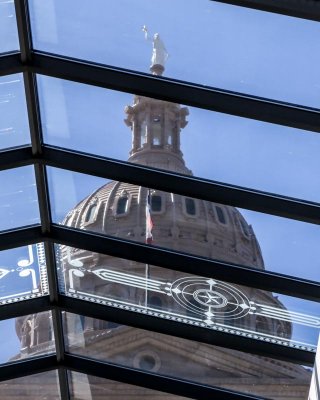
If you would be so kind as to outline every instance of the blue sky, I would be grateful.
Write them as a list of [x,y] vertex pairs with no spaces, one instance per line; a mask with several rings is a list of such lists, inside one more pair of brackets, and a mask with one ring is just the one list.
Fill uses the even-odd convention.
[[[145,41],[140,27],[147,25],[151,33],[159,32],[164,41],[170,56],[167,62],[165,76],[318,108],[320,104],[320,77],[318,70],[320,59],[320,30],[318,23],[226,5],[207,0],[108,0],[108,8],[104,0],[96,0],[94,8],[91,1],[64,0],[31,0],[30,6],[35,48],[108,64],[148,72],[151,54],[151,43]],[[197,176],[305,199],[320,202],[320,138],[318,134],[203,110],[190,108],[189,123],[182,133],[182,149],[187,165]],[[129,129],[124,125],[124,106],[132,102],[131,95],[39,76],[38,80],[43,128],[47,142],[80,150],[126,160],[130,149],[131,138]],[[267,268],[280,272],[319,280],[320,263],[318,251],[320,235],[320,227],[313,225],[243,210],[243,215],[253,227],[259,241]],[[21,74],[0,79],[0,149],[28,142],[27,119]],[[31,218],[29,208],[35,198],[33,172],[29,169],[22,176],[21,171],[0,172],[0,181],[3,188],[0,204],[2,213],[0,224],[2,230],[21,224],[21,214]],[[96,178],[60,173],[55,181],[54,210],[56,220],[60,220],[76,203],[106,181]],[[7,37],[6,41],[0,41],[0,52],[17,48],[17,37],[14,24],[12,2],[0,1],[0,38]],[[284,303],[318,314],[318,304],[295,302],[283,296]],[[59,195],[59,180],[72,182],[68,197]],[[8,215],[7,197],[14,192],[15,208]],[[37,218],[37,211],[34,203],[32,218]],[[15,264],[17,253],[11,258]],[[30,202],[25,201],[27,192]]]

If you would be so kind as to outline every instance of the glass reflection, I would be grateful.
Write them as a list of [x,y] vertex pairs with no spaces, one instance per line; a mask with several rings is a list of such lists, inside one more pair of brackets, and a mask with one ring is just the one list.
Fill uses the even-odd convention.
[[[219,347],[213,346],[175,337],[116,324],[109,321],[104,321],[67,313],[64,319],[64,332],[67,349],[71,353],[87,357],[159,374],[192,381],[199,383],[247,393],[270,399],[276,399],[288,397],[292,400],[296,400],[306,398],[311,378],[311,369],[298,365]],[[295,393],[291,392],[293,384],[295,388]]]
[[[173,119],[169,114],[180,106],[174,104],[76,83],[42,76],[38,76],[42,123],[45,141],[50,144],[123,160],[128,160],[128,153],[132,155],[149,146],[154,150],[167,152],[171,148],[178,145],[183,154],[188,170],[178,171],[188,175],[191,169],[195,176],[317,202],[320,202],[320,161],[318,155],[320,151],[320,135],[310,132],[190,107],[181,107],[182,112],[190,115],[185,117],[176,113]],[[156,158],[146,164],[152,167],[176,170],[172,164],[160,164]],[[137,157],[129,157],[132,162],[144,164],[145,160]],[[175,132],[177,127],[182,128],[178,138]],[[153,132],[152,137],[147,137],[147,130]],[[143,106],[150,107],[150,112],[146,111]]]
[[[294,18],[206,0],[189,0],[187,4],[184,0],[163,0],[157,3],[146,0],[121,0],[109,0],[107,6],[104,0],[82,0],[79,8],[77,0],[68,1],[58,0],[53,1],[31,0],[30,5],[34,47],[37,49],[97,62],[147,72],[149,65],[165,66],[165,76],[216,87],[315,107],[319,107],[319,78],[318,74],[320,26],[317,22]],[[152,42],[156,33],[160,33],[161,38],[170,57],[166,60],[166,50],[154,54]],[[150,72],[159,74],[163,72],[151,68]],[[142,29],[145,23],[147,29]]]
[[50,371],[42,373],[1,382],[0,381],[1,399],[4,400],[9,400],[18,399],[22,397],[27,399],[38,400],[61,400],[60,394],[58,376],[57,371]]
[[14,0],[0,0],[0,37],[3,40],[0,40],[0,53],[8,52],[20,49],[19,48],[18,35],[17,29],[15,9],[14,4]]
[[[13,75],[0,77],[0,120],[1,118],[0,127],[0,150],[21,145],[30,143],[29,127],[28,122],[26,102],[25,98],[23,78],[22,74],[15,74]],[[1,2],[0,4],[0,12],[1,10]]]
[[48,288],[46,262],[43,243],[38,243],[38,244],[2,251],[0,253],[0,305],[33,298],[48,294]]
[[[242,265],[284,273],[319,280],[318,243],[320,239],[320,226],[277,217],[200,200],[187,198],[173,193],[163,192],[122,182],[108,181],[94,177],[53,168],[48,168],[49,188],[53,221],[75,228],[140,242],[147,242],[154,245]],[[147,197],[149,198],[150,218],[146,215]],[[158,201],[155,212],[154,196]],[[125,200],[125,208],[118,205],[123,205],[122,200]]]
[[62,292],[69,296],[87,300],[126,310],[137,312],[190,325],[203,327],[211,330],[224,332],[311,351],[315,351],[320,325],[319,307],[317,303],[273,294],[269,292],[179,272],[136,262],[63,246],[57,246],[58,269]]
[[0,362],[3,363],[19,361],[32,357],[53,353],[55,352],[55,347],[51,311],[36,314],[32,314],[8,320],[0,321],[0,332],[1,336],[0,349]]
[[167,394],[153,390],[140,387],[93,376],[70,371],[69,374],[69,387],[71,400],[89,400],[112,399],[141,399],[152,400],[156,398],[163,399],[170,399],[183,400],[187,398]]
[[0,194],[0,230],[5,230],[21,226],[36,224],[40,222],[38,202],[34,171],[32,166],[23,167],[1,171],[0,176],[1,193]]

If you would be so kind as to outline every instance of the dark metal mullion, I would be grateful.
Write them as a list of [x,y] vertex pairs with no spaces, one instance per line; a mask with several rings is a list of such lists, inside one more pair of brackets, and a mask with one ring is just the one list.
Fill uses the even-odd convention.
[[50,166],[120,181],[166,191],[228,205],[311,223],[320,224],[320,204],[252,189],[212,181],[207,179],[194,177],[134,164],[128,162],[91,155],[53,146],[43,145],[43,162]]
[[27,69],[26,68],[23,64],[22,65],[20,52],[15,52],[11,53],[5,54],[0,55],[0,76],[3,76],[22,72]]
[[5,304],[0,305],[0,320],[12,319],[30,314],[30,310],[32,310],[32,313],[38,313],[51,310],[53,305],[51,305],[49,296],[41,296],[41,297]]
[[47,355],[43,356],[35,357],[31,359],[23,360],[6,364],[0,366],[0,382],[12,379],[15,379],[39,373],[45,372],[56,369],[58,365],[55,355]]
[[158,266],[172,270],[194,275],[218,279],[225,281],[250,287],[315,301],[320,302],[320,283],[277,273],[248,267],[212,259],[146,244],[108,236],[99,233],[89,232],[59,225],[53,224],[48,238],[57,243],[98,253],[131,260]]
[[210,110],[287,126],[316,132],[320,132],[320,110],[312,108],[240,93],[205,86],[163,77],[155,77],[151,75],[115,67],[92,63],[37,51],[33,51],[32,61],[28,65],[29,70],[40,74],[111,89],[165,100]]
[[[28,69],[24,74],[24,80],[30,132],[31,137],[32,153],[35,158],[41,158],[42,148],[42,136],[37,88],[35,75]],[[15,0],[15,6],[16,10],[19,39],[22,63],[30,63],[32,59],[32,44],[30,18],[28,8],[28,2],[25,0]],[[38,196],[42,234],[45,235],[50,232],[51,220],[50,204],[48,194],[47,182],[45,166],[40,163],[36,163],[34,167]],[[45,242],[45,249],[50,299],[52,306],[56,303],[58,296],[58,279],[55,265],[54,248],[53,243]],[[55,340],[57,362],[61,362],[64,358],[64,340],[63,336],[61,314],[57,308],[52,308],[52,321]],[[60,396],[62,400],[70,400],[67,372],[65,368],[59,367]]]
[[71,228],[53,224],[50,234],[42,234],[40,226],[34,226],[16,229],[6,232],[0,233],[0,250],[8,249],[48,240],[69,246],[123,258],[125,253],[127,259],[131,259],[138,262],[148,262],[153,265],[158,265],[165,268],[195,275],[219,279],[230,282],[243,285],[281,293],[295,297],[320,302],[320,283],[264,270],[258,270],[248,267],[179,252],[174,250],[166,249],[112,237],[92,232],[77,230]]
[[0,151],[0,171],[23,166],[33,164],[34,161],[31,146],[26,145],[24,146],[20,146],[16,148]]
[[316,353],[269,342],[240,335],[233,334],[217,330],[217,331],[193,325],[180,322],[123,309],[79,299],[63,295],[59,295],[59,307],[65,311],[101,320],[114,322],[123,325],[154,332],[199,342],[247,353],[298,364],[313,366]]
[[38,225],[34,225],[30,226],[21,228],[13,229],[9,231],[5,231],[0,233],[0,251],[13,248],[20,247],[30,244],[39,243],[43,238],[41,227]]
[[240,6],[248,8],[280,14],[288,16],[311,20],[316,21],[320,21],[320,6],[319,1],[311,0],[294,1],[290,0],[211,0],[217,2],[224,3],[232,5]]
[[217,387],[211,387],[206,385],[171,377],[159,375],[105,362],[94,360],[86,357],[70,354],[66,354],[64,363],[70,370],[101,378],[158,391],[169,393],[175,395],[193,399],[238,400],[255,400],[264,399],[261,397],[257,397]]
[[38,163],[82,173],[126,182],[184,195],[256,211],[320,225],[320,204],[313,202],[270,193],[224,183],[217,182],[202,178],[194,177],[134,164],[127,162],[88,154],[48,145],[42,145],[40,155],[32,155],[31,146],[25,146],[0,152],[0,171],[11,168]]

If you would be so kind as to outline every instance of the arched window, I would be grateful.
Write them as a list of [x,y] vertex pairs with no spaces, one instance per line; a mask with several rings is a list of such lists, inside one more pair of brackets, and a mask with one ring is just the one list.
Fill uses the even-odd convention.
[[215,206],[218,219],[221,224],[225,224],[227,223],[224,211],[221,207],[217,206]]
[[147,135],[147,125],[145,120],[144,120],[141,125],[141,129],[140,133],[141,133],[140,137],[140,141],[141,143],[140,147],[143,147],[144,143],[145,144],[147,140],[146,141]]
[[162,132],[161,125],[161,117],[158,115],[152,117],[152,144],[156,146],[160,146],[162,144],[161,141],[161,130]]
[[127,210],[128,198],[128,196],[126,195],[119,198],[117,203],[116,214],[118,215],[125,214]]
[[196,214],[196,205],[194,199],[188,198],[186,198],[185,201],[186,213],[189,215],[195,216]]
[[154,193],[151,197],[151,211],[156,212],[160,212],[162,209],[162,197],[159,195],[154,195]]
[[92,222],[94,219],[95,214],[97,207],[97,205],[95,204],[91,204],[88,208],[86,212],[85,221],[83,222],[87,223]]

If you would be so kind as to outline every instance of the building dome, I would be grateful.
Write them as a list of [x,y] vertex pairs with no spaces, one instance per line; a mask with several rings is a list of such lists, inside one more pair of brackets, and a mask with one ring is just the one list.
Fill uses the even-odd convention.
[[[236,208],[202,200],[189,198],[178,194],[164,192],[121,182],[109,182],[82,201],[66,216],[64,223],[75,228],[86,229],[105,234],[141,242],[145,242],[146,232],[146,215],[145,211],[148,194],[150,195],[150,205],[153,224],[153,244],[159,246],[186,252],[223,261],[264,269],[264,265],[259,245],[252,228]],[[130,153],[129,161],[139,164],[185,174],[192,175],[191,171],[186,167],[180,147],[180,133],[187,123],[188,109],[177,104],[143,97],[135,95],[133,106],[127,106],[125,110],[127,117],[125,121],[132,131],[132,149]]]
[[[66,226],[145,243],[148,229],[146,208],[152,219],[152,245],[189,253],[231,263],[265,269],[259,245],[252,228],[236,208],[219,204],[121,182],[112,181],[105,184],[74,207],[66,216],[63,222]],[[269,311],[249,312],[253,304],[265,304],[275,309],[286,309],[272,293],[211,280],[218,286],[208,289],[207,284],[210,280],[151,265],[136,262],[119,258],[64,246],[60,246],[58,259],[69,295],[81,293],[103,298],[109,297],[115,307],[124,302],[139,306],[187,316],[210,325],[216,322],[226,325],[229,330],[235,326],[251,331],[286,338],[291,338],[292,323],[278,319],[276,314],[268,316]],[[173,103],[135,95],[133,105],[125,108],[126,117],[125,122],[132,132],[132,147],[128,161],[138,164],[190,175],[191,171],[186,167],[180,147],[180,132],[187,124],[188,108]],[[36,351],[50,334],[38,332],[41,326],[34,316],[17,318],[17,332],[24,350],[21,355]],[[153,290],[155,285],[176,287],[185,279],[193,279],[193,297],[185,303],[164,290]],[[99,332],[115,328],[119,329],[118,325],[85,317],[79,322],[76,318],[73,322],[75,332],[82,326],[83,332]],[[209,317],[206,295],[215,296],[217,304],[209,307]]]

